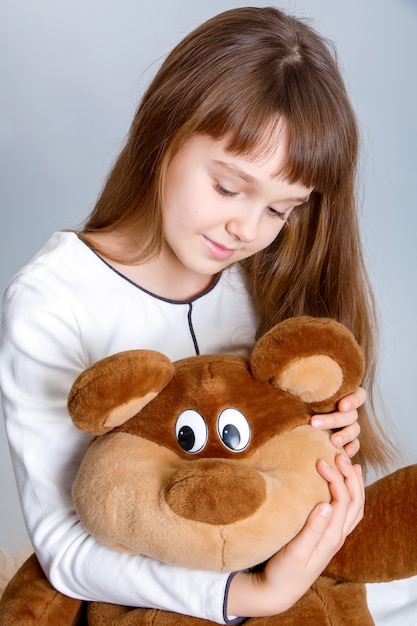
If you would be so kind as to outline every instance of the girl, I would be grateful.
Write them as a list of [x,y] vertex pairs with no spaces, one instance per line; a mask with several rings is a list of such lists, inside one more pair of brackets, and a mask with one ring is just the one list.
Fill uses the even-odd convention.
[[[232,575],[183,570],[143,557],[116,553],[98,544],[81,526],[72,505],[71,484],[89,437],[75,429],[66,412],[66,396],[75,377],[94,361],[121,350],[136,348],[158,349],[174,360],[194,354],[214,352],[248,352],[258,336],[282,319],[294,315],[332,316],[350,328],[364,349],[367,361],[366,387],[371,395],[374,372],[374,308],[361,254],[355,198],[358,137],[356,121],[334,58],[324,42],[311,28],[273,8],[239,8],[216,16],[195,30],[170,53],[142,99],[126,143],[82,232],[57,232],[32,261],[12,280],[4,299],[0,367],[4,415],[26,523],[41,564],[53,585],[67,595],[133,606],[159,607],[224,623],[239,622],[242,617],[282,613],[303,595],[363,515],[363,482],[359,466],[338,460],[338,472],[319,462],[318,471],[328,481],[333,502],[316,507],[302,532],[284,549],[272,557],[262,573],[237,572]],[[332,442],[362,462],[385,467],[391,450],[384,444],[378,423],[364,410],[365,390],[360,390],[341,401],[338,413],[313,417],[311,426],[333,430]]]

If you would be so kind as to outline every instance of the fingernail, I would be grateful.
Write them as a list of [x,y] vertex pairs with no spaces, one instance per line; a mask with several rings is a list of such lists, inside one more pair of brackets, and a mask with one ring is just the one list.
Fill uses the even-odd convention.
[[343,462],[346,466],[350,466],[351,464],[350,460],[348,460],[344,454],[339,454],[339,455],[341,458],[342,464]]
[[323,459],[320,460],[320,461],[324,466],[329,467],[331,466]]
[[332,512],[332,508],[330,504],[322,503],[324,504],[320,504],[318,508],[318,512],[321,516],[325,518],[329,518],[330,517]]
[[322,418],[316,417],[312,417],[310,421],[311,426],[315,428],[320,428],[324,426],[324,421]]

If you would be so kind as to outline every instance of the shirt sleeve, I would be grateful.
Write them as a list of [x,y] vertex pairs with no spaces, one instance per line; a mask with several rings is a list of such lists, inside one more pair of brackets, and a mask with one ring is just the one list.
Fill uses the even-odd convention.
[[4,297],[0,351],[0,376],[3,408],[11,455],[24,516],[29,535],[45,573],[56,589],[69,596],[86,600],[104,601],[122,605],[159,608],[223,623],[228,621],[224,611],[229,574],[189,570],[168,565],[148,557],[118,553],[99,544],[85,531],[74,509],[71,493],[72,485],[81,458],[90,438],[73,425],[66,408],[67,395],[73,381],[86,365],[85,349],[76,317],[71,308],[46,281],[27,279],[22,275],[11,283]]

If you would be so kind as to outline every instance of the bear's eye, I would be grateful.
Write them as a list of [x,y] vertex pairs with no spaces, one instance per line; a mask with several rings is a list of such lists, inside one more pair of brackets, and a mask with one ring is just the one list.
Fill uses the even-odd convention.
[[248,445],[251,437],[250,427],[246,417],[238,410],[233,408],[229,408],[222,411],[218,418],[217,430],[220,438],[224,445],[233,451],[239,452],[245,449]]
[[175,430],[178,443],[184,451],[193,454],[202,450],[206,444],[208,436],[208,429],[205,421],[197,411],[189,409],[182,412],[177,419]]

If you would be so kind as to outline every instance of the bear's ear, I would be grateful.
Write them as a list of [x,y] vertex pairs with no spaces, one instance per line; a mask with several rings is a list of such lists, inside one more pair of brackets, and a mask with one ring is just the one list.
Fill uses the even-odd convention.
[[278,324],[257,341],[251,356],[251,367],[253,375],[258,379],[297,396],[316,412],[327,412],[335,410],[339,400],[356,389],[361,383],[364,373],[364,359],[362,351],[350,331],[343,325],[333,320],[326,318],[295,317]]
[[99,361],[82,372],[75,381],[68,396],[68,410],[75,425],[80,429],[95,435],[103,434],[122,424],[139,412],[142,408],[157,396],[173,377],[174,367],[171,361],[161,353],[149,350],[132,350],[115,354]]

